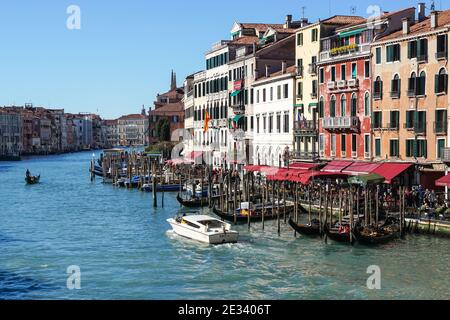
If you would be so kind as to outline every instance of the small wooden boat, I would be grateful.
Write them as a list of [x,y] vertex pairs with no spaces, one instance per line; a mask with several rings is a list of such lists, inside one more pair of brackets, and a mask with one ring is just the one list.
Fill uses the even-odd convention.
[[40,180],[40,175],[38,176],[27,176],[25,179],[26,183],[29,185],[31,185],[38,184]]
[[378,228],[372,227],[356,227],[354,231],[355,237],[359,244],[370,245],[374,245],[385,244],[399,237],[400,235],[400,228],[397,220],[392,219],[388,219],[382,226]]
[[330,228],[327,223],[326,225],[325,223],[324,230],[325,232],[327,237],[334,241],[344,243],[353,243],[354,239],[354,236],[349,225],[334,225],[336,226]]
[[289,225],[297,232],[302,235],[309,236],[320,236],[320,222],[317,220],[313,220],[312,219],[311,224],[297,224],[291,217],[289,220]]
[[[157,184],[156,186],[157,192],[176,192],[180,190],[180,185],[178,184],[162,184],[164,185]],[[146,192],[152,192],[153,190],[152,184],[145,184],[141,189],[141,191]]]
[[199,208],[203,207],[208,206],[209,202],[208,199],[203,198],[199,198],[183,199],[178,193],[177,198],[177,200],[182,206],[190,208]]
[[[224,212],[214,207],[213,210],[214,214],[215,214],[224,220],[232,222],[236,222],[238,224],[243,224],[247,223],[250,217],[250,222],[261,222],[263,218],[263,209],[262,207],[252,210],[246,210],[236,209],[235,214],[231,213]],[[277,210],[277,206],[271,206],[273,205],[265,207],[264,218],[265,221],[278,219]],[[294,206],[286,206],[286,214],[290,214],[294,210]],[[280,206],[280,211],[279,216],[283,217],[284,212],[284,208]]]

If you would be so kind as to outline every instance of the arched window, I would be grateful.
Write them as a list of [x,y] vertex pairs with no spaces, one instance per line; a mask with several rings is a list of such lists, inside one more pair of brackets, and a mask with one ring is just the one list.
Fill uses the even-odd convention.
[[417,80],[417,95],[425,95],[426,81],[426,76],[425,71],[423,71],[420,73],[420,77]]
[[334,95],[331,97],[330,106],[330,117],[335,117],[336,115],[336,98]]
[[446,71],[445,68],[441,68],[438,74],[438,75],[435,76],[435,93],[447,93],[448,76]]
[[346,108],[347,102],[345,94],[342,94],[340,100],[340,111],[341,117],[345,117],[346,115]]
[[366,92],[364,100],[364,113],[366,117],[369,117],[371,114],[371,107],[370,94],[367,92]]
[[399,98],[400,96],[400,88],[401,88],[399,75],[397,74],[396,74],[393,79],[391,83],[391,97],[394,98]]
[[417,83],[416,74],[414,71],[411,75],[411,76],[408,81],[408,96],[414,96],[416,93],[416,85]]
[[376,99],[382,99],[383,87],[383,83],[380,77],[381,76],[378,76],[375,81],[374,84],[373,92],[375,100]]
[[356,93],[353,93],[351,99],[351,115],[352,117],[356,117],[357,115],[357,98]]

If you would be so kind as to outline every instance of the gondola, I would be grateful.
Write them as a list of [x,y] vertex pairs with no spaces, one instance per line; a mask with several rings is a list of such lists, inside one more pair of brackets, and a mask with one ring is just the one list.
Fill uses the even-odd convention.
[[40,180],[40,175],[38,176],[27,176],[25,179],[26,183],[29,185],[31,185],[38,184]]
[[330,228],[327,223],[326,225],[325,223],[324,230],[325,232],[327,237],[334,241],[344,243],[352,243],[353,245],[354,240],[354,236],[350,228],[350,226],[346,225],[341,226],[337,226]]
[[[176,192],[180,190],[180,185],[178,184],[162,184],[164,185],[157,184],[156,187],[156,191],[159,192]],[[152,192],[153,189],[152,184],[145,184],[141,189],[141,191],[146,192]]]
[[208,206],[209,202],[208,199],[202,198],[204,199],[197,198],[187,199],[189,200],[183,199],[178,193],[177,197],[177,201],[183,206],[189,208],[199,208]]
[[400,235],[400,229],[397,221],[393,219],[389,219],[379,228],[365,228],[361,226],[355,228],[354,233],[355,237],[359,244],[368,245],[374,245],[385,244],[399,237]]
[[302,235],[309,236],[320,236],[320,222],[317,220],[313,220],[312,219],[311,224],[297,224],[297,223],[293,221],[292,216],[289,220],[289,225],[297,232]]
[[[213,209],[214,214],[227,221],[234,222],[240,224],[244,224],[248,222],[249,218],[248,214],[244,214],[237,210],[235,215],[231,213],[227,213],[220,210],[215,207]],[[258,210],[250,212],[250,222],[261,222],[263,218],[262,208]],[[278,219],[278,215],[276,213],[276,208],[267,208],[264,217],[264,221],[273,220]],[[292,212],[294,208],[292,207],[286,207],[286,215]],[[284,213],[283,208],[280,208],[280,212],[279,216],[282,217]]]

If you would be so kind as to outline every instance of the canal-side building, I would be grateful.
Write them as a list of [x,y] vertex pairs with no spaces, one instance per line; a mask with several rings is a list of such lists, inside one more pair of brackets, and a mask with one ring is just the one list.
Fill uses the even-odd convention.
[[288,161],[293,142],[293,122],[295,98],[295,83],[296,69],[295,65],[287,67],[286,62],[281,62],[281,70],[270,74],[267,67],[267,74],[257,79],[253,84],[253,88],[255,91],[255,101],[254,105],[255,119],[255,129],[253,142],[254,146],[253,163],[259,165],[266,165],[279,167],[286,166]]
[[255,111],[254,107],[255,99],[255,91],[252,84],[260,77],[265,76],[266,68],[270,74],[281,70],[282,62],[285,62],[285,66],[290,66],[294,65],[294,53],[295,39],[293,35],[295,31],[294,27],[297,27],[307,23],[306,18],[299,21],[292,21],[292,15],[287,15],[285,24],[268,26],[266,31],[261,38],[256,36],[235,37],[231,44],[240,44],[241,46],[237,48],[235,58],[231,60],[228,65],[229,69],[229,79],[230,99],[232,115],[232,123],[231,128],[234,140],[241,144],[245,159],[240,159],[249,164],[253,164],[254,158],[254,145],[253,145],[255,125]]
[[[295,49],[296,73],[296,94],[294,128],[294,145],[292,156],[293,160],[306,161],[317,161],[319,158],[318,146],[319,128],[318,122],[319,84],[319,75],[317,64],[321,47],[321,40],[330,36],[336,28],[355,23],[364,21],[363,17],[339,15],[310,24],[307,24],[296,30],[295,40],[296,44]],[[321,81],[323,84],[323,68],[321,70]]]
[[119,138],[119,144],[122,146],[145,146],[147,143],[148,117],[144,114],[131,114],[124,116],[120,117],[117,121],[117,127]]
[[160,139],[157,130],[163,121],[169,123],[170,131],[170,136],[169,140],[174,142],[181,141],[183,137],[182,136],[184,125],[184,118],[185,112],[182,100],[184,97],[184,89],[181,87],[177,87],[176,74],[172,71],[170,90],[165,93],[157,95],[153,108],[149,111],[148,118],[148,130],[145,130],[149,138],[149,143],[152,144],[158,143]]
[[19,158],[22,150],[21,138],[22,130],[22,122],[20,114],[10,112],[0,109],[0,160],[9,160]]
[[372,54],[374,58],[372,62],[374,86],[373,99],[373,115],[372,122],[374,135],[373,140],[374,156],[376,160],[385,161],[399,161],[415,163],[417,175],[416,183],[432,187],[433,181],[444,174],[445,169],[441,161],[445,148],[448,144],[448,108],[449,104],[448,89],[448,26],[450,22],[450,10],[440,12],[434,11],[426,18],[425,13],[425,6],[420,4],[417,20],[414,15],[403,18],[401,30],[379,38],[372,45]]
[[195,87],[194,83],[195,73],[186,77],[183,85],[184,89],[184,96],[182,101],[184,108],[185,115],[184,116],[184,129],[183,134],[184,154],[194,151],[194,91],[199,89]]
[[105,124],[106,128],[106,144],[107,148],[112,148],[120,145],[120,141],[118,127],[118,120],[105,120],[104,126]]
[[[333,35],[321,40],[321,50],[318,63],[319,69],[319,154],[324,160],[339,159],[351,159],[361,161],[371,161],[373,156],[372,145],[372,127],[371,108],[372,92],[371,43],[379,36],[391,33],[402,28],[402,18],[414,16],[414,8],[410,8],[391,13],[383,13],[380,17],[357,23],[336,29]],[[373,95],[377,94],[375,85]],[[321,110],[322,100],[324,108]]]

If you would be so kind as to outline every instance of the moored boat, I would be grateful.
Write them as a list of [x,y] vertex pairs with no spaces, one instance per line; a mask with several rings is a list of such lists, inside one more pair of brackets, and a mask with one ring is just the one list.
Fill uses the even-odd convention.
[[32,185],[37,184],[40,182],[40,175],[38,176],[27,176],[25,179],[25,180],[28,185]]
[[[157,184],[156,187],[156,191],[159,192],[176,192],[180,190],[180,185],[178,184]],[[152,184],[144,184],[141,189],[141,191],[146,192],[152,192],[153,190]]]
[[172,227],[174,232],[179,235],[190,239],[210,244],[215,244],[236,243],[240,234],[236,231],[231,230],[231,225],[206,215],[192,215],[190,216],[185,216],[166,220]]
[[297,232],[302,235],[309,236],[320,236],[320,223],[317,219],[312,220],[310,224],[297,224],[291,217],[289,220],[289,225]]
[[400,228],[398,222],[394,219],[387,219],[387,221],[381,226],[377,228],[373,226],[365,227],[359,226],[355,228],[354,233],[356,240],[361,244],[368,245],[372,245],[385,244],[399,237],[400,235]]
[[204,198],[197,198],[183,199],[178,193],[177,198],[177,200],[182,206],[190,208],[199,208],[203,207],[208,206],[209,202],[208,199]]

